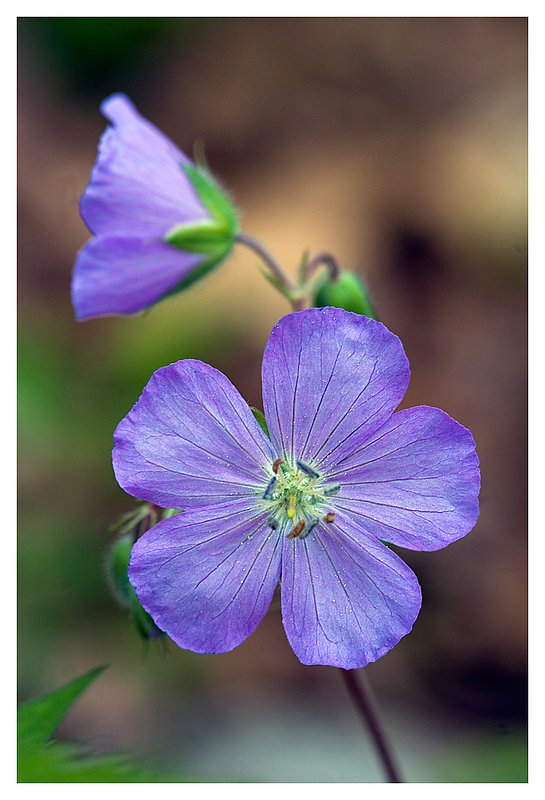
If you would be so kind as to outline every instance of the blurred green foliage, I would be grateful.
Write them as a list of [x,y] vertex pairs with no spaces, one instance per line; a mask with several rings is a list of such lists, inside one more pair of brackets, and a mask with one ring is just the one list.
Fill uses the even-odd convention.
[[98,757],[87,755],[81,746],[65,742],[56,741],[53,735],[72,705],[78,698],[103,671],[103,666],[92,670],[58,689],[39,698],[27,702],[19,706],[17,717],[18,781],[37,783],[66,782],[104,782],[108,783],[151,782],[175,782],[194,779],[188,777],[160,775],[129,761],[123,754]]
[[89,92],[96,95],[113,91],[119,83],[130,89],[135,79],[140,81],[151,56],[165,44],[165,40],[174,39],[179,43],[197,36],[207,21],[199,18],[129,17],[38,17],[18,19],[19,33],[27,43],[40,52],[56,70],[60,81],[73,91],[85,94]]

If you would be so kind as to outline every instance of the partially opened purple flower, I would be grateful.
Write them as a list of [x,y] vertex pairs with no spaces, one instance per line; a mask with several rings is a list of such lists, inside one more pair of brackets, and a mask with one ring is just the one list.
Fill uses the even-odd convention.
[[111,123],[101,138],[97,160],[80,205],[81,215],[94,236],[78,253],[72,280],[72,299],[77,319],[82,319],[109,314],[130,314],[147,308],[168,294],[180,290],[211,269],[227,256],[233,244],[237,226],[236,210],[207,171],[195,165],[164,134],[140,115],[125,94],[114,94],[100,105],[104,115]]
[[417,550],[438,550],[468,533],[478,518],[479,466],[472,434],[441,410],[425,406],[395,412],[409,383],[409,366],[399,339],[379,322],[334,307],[291,313],[275,325],[265,350],[263,364],[263,402],[270,438],[262,430],[245,401],[222,373],[199,361],[183,360],[154,373],[140,399],[116,429],[113,462],[118,482],[129,493],[162,506],[186,510],[158,524],[135,543],[128,573],[142,604],[156,622],[180,647],[200,652],[225,652],[237,646],[257,628],[280,580],[283,622],[290,644],[302,663],[359,668],[387,653],[411,628],[422,603],[417,577],[383,541]]

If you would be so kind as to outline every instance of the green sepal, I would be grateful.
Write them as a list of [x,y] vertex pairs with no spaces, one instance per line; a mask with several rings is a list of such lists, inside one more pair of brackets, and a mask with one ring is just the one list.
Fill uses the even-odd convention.
[[190,272],[188,276],[164,296],[171,296],[188,288],[201,279],[227,258],[233,248],[238,228],[238,215],[235,207],[205,166],[183,165],[182,168],[201,202],[210,215],[211,219],[184,225],[177,226],[166,234],[165,243],[185,252],[203,256],[202,262]]
[[231,240],[224,229],[213,221],[196,223],[191,225],[181,226],[175,228],[166,235],[165,241],[172,246],[189,253],[206,254],[217,256],[219,252],[225,251],[226,239],[229,243]]
[[132,620],[140,636],[144,639],[155,639],[160,637],[164,634],[155,624],[151,617],[140,604],[133,587],[128,578],[128,567],[134,539],[131,534],[124,534],[116,540],[111,549],[107,566],[109,582],[113,595],[121,606],[129,611]]
[[265,434],[269,439],[270,436],[267,423],[263,412],[256,408],[250,405],[250,408],[254,417]]
[[166,235],[165,240],[170,245],[186,252],[206,255],[215,260],[224,258],[232,247],[238,227],[238,220],[237,211],[224,192],[219,186],[206,168],[192,165],[184,165],[182,168],[193,187],[199,199],[210,215],[211,219],[175,227]]
[[331,306],[340,308],[375,319],[379,319],[369,297],[369,294],[362,280],[355,273],[343,271],[335,281],[328,279],[319,286],[313,298],[313,305],[317,307]]

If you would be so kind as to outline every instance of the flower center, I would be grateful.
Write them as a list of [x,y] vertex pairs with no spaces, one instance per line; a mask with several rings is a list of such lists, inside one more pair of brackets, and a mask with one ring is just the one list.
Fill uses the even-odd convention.
[[298,460],[295,464],[277,458],[272,467],[273,474],[263,494],[263,499],[269,512],[269,526],[274,529],[288,526],[292,529],[288,534],[288,538],[305,537],[321,519],[331,523],[335,515],[330,511],[329,498],[340,490],[340,484],[327,484],[324,478],[309,464]]

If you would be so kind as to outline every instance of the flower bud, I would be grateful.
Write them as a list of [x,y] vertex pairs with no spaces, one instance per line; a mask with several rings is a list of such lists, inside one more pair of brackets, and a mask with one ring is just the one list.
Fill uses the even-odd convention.
[[123,534],[114,544],[110,552],[107,568],[110,587],[115,598],[122,607],[128,610],[139,635],[144,639],[157,639],[165,634],[157,627],[150,616],[140,604],[133,588],[129,581],[127,573],[130,556],[134,540],[132,534]]
[[317,307],[334,306],[352,312],[376,319],[378,318],[369,297],[368,292],[362,280],[355,273],[343,271],[336,280],[327,279],[317,290],[313,300],[313,305]]

